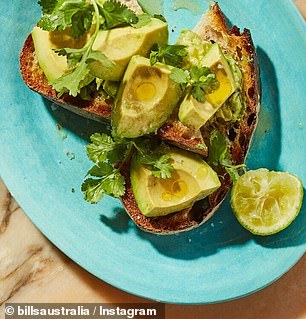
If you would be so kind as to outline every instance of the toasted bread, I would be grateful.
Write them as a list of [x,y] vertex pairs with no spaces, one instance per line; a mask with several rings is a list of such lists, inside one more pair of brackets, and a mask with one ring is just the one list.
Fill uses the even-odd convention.
[[[216,123],[214,127],[209,124],[202,128],[202,137],[208,142],[211,131],[216,128],[226,136],[230,145],[230,151],[234,163],[239,165],[243,163],[247,154],[257,123],[258,114],[260,109],[261,93],[261,88],[259,67],[255,50],[250,31],[246,29],[241,33],[236,26],[229,29],[224,16],[220,8],[217,3],[213,3],[194,30],[197,33],[205,40],[219,43],[224,51],[233,57],[239,65],[243,75],[243,90],[247,104],[247,107],[243,119],[232,127]],[[221,186],[217,191],[210,195],[206,201],[197,203],[192,208],[188,209],[162,217],[145,217],[139,210],[132,191],[128,169],[125,173],[127,190],[122,199],[124,205],[128,213],[138,227],[146,231],[161,234],[170,234],[189,230],[199,226],[208,220],[217,210],[225,198],[232,185],[231,179],[224,169],[220,167],[218,173],[221,182]],[[175,120],[173,125],[176,125]]]
[[[28,87],[46,98],[75,113],[81,116],[101,122],[110,122],[113,101],[104,99],[100,97],[87,101],[65,94],[59,98],[57,93],[48,83],[48,81],[39,65],[35,52],[33,40],[31,35],[29,35],[25,42],[20,55],[20,68],[23,79]],[[194,131],[187,127],[177,120],[177,116],[174,115],[156,134],[158,137],[172,144],[181,146],[180,147],[207,157],[207,150],[197,146],[204,144],[204,141],[200,131]],[[136,0],[132,0],[130,1],[121,1],[137,13],[142,12]]]
[[[246,29],[241,33],[236,26],[229,29],[225,22],[225,18],[217,3],[213,3],[194,30],[206,41],[217,42],[225,52],[235,59],[243,74],[243,90],[247,104],[246,110],[243,119],[232,127],[227,125],[209,124],[205,125],[201,131],[195,132],[187,128],[177,119],[177,115],[173,114],[166,124],[161,127],[157,133],[158,137],[181,148],[206,156],[207,152],[201,148],[198,144],[208,143],[211,131],[216,128],[226,136],[231,146],[230,151],[234,163],[239,164],[243,163],[247,154],[252,137],[256,127],[258,114],[260,107],[260,100],[261,92],[259,70],[255,49],[251,37],[250,31]],[[194,207],[162,217],[146,217],[139,211],[132,189],[129,174],[129,167],[125,167],[124,173],[126,181],[126,194],[121,198],[127,212],[138,227],[149,232],[161,234],[170,234],[192,229],[206,222],[215,212],[223,201],[231,186],[231,179],[223,168],[218,168],[218,174],[222,185],[216,192],[211,195],[203,202],[196,203]],[[86,101],[66,95],[59,98],[55,90],[50,86],[39,65],[36,57],[32,38],[30,34],[25,43],[20,56],[20,65],[21,73],[26,84],[33,90],[39,93],[48,99],[82,116],[99,121],[109,121],[111,117],[112,102],[97,98],[91,101]],[[125,2],[133,11],[141,12],[135,0]]]

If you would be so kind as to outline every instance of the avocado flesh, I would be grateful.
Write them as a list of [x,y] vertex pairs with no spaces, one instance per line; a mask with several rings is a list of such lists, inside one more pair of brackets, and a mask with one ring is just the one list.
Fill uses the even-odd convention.
[[[108,80],[115,81],[120,81],[132,56],[137,55],[144,56],[144,57],[148,56],[152,47],[155,43],[162,44],[166,44],[168,41],[168,24],[158,19],[153,18],[150,23],[141,28],[125,27],[104,31],[100,30],[93,46],[93,50],[97,50],[102,52],[111,60],[116,64],[116,68],[109,74],[107,74]],[[90,64],[90,67],[92,75],[99,78],[104,79],[107,72],[100,63],[96,61]]]
[[[147,56],[154,43],[167,43],[168,39],[168,24],[158,19],[152,19],[152,21],[145,26],[137,29],[132,27],[123,27],[105,31],[101,30],[93,46],[93,50],[100,50],[111,60],[115,63],[116,67],[109,70],[98,62],[93,62],[89,65],[92,75],[105,80],[116,81],[120,81],[122,78],[127,65],[132,56],[136,54]],[[33,39],[36,55],[40,66],[50,83],[62,76],[67,68],[67,61],[65,56],[60,56],[54,52],[54,49],[69,48],[82,48],[88,40],[91,34],[90,32],[78,39],[74,39],[69,33],[68,29],[64,31],[53,31],[51,32],[45,31],[35,26],[31,34]]]
[[219,109],[207,101],[203,103],[199,102],[194,98],[190,95],[187,95],[184,99],[180,107],[178,116],[180,121],[185,125],[190,128],[195,130],[199,130],[215,113]]
[[66,48],[81,48],[86,42],[86,36],[82,37],[79,39],[75,39],[70,35],[68,31],[53,31],[51,32],[45,31],[38,27],[34,27],[31,34],[34,44],[36,57],[37,57],[41,69],[42,69],[48,80],[50,82],[57,79],[63,75],[67,67],[67,61],[65,56],[60,56],[54,52],[55,49]]
[[181,104],[179,111],[179,118],[182,123],[187,126],[194,129],[200,129],[220,108],[237,89],[237,85],[231,70],[225,57],[218,44],[213,44],[202,60],[203,65],[209,67],[216,75],[216,77],[220,84],[218,88],[210,94],[206,94],[206,100],[203,104],[197,101],[190,95],[187,95]]
[[217,43],[214,43],[203,59],[203,65],[209,67],[216,75],[216,77],[220,84],[219,88],[218,88],[210,94],[206,94],[206,99],[212,104],[217,107],[222,106],[225,102],[237,89],[237,85],[235,81],[234,76],[228,63],[222,51]]
[[217,175],[209,165],[197,155],[191,154],[185,151],[174,148],[170,148],[169,153],[171,157],[174,170],[172,177],[169,179],[162,179],[154,177],[149,169],[143,165],[141,165],[133,158],[131,166],[131,182],[134,195],[138,206],[143,215],[150,217],[164,216],[188,208],[192,207],[194,203],[206,197],[218,189],[221,185]]
[[134,56],[131,60],[126,71],[114,104],[112,115],[112,123],[114,135],[125,138],[134,138],[154,132],[166,122],[176,106],[180,98],[182,93],[180,85],[178,84],[169,77],[171,73],[171,67],[158,63],[153,66],[150,65],[150,60],[140,56]]

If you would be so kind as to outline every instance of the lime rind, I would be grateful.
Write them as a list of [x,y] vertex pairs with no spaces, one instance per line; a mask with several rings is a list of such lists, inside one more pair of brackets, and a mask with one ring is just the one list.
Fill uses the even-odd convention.
[[289,226],[299,214],[302,205],[303,197],[303,186],[301,180],[295,176],[285,172],[268,171],[267,169],[259,169],[254,171],[250,171],[240,177],[238,181],[235,183],[231,193],[231,206],[236,217],[242,226],[254,234],[264,236],[276,234]]

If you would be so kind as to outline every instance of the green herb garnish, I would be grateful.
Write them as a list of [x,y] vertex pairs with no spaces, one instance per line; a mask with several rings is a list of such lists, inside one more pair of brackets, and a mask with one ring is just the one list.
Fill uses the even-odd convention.
[[157,44],[152,47],[150,55],[150,61],[152,66],[158,62],[177,67],[181,67],[183,63],[183,58],[187,56],[188,53],[183,45],[177,45]]
[[91,136],[91,143],[87,147],[87,154],[90,160],[96,164],[88,171],[87,176],[91,176],[84,181],[82,186],[82,190],[84,194],[84,198],[89,202],[93,204],[97,203],[106,194],[118,198],[122,196],[125,192],[125,180],[121,172],[126,162],[130,160],[131,156],[136,156],[136,160],[142,165],[146,165],[151,171],[153,176],[164,179],[171,178],[173,170],[169,155],[158,151],[151,151],[158,145],[152,145],[155,143],[147,138],[139,138],[134,140],[122,139],[115,139],[108,135],[96,133]]
[[103,5],[100,5],[98,1],[95,0],[99,6],[99,11],[101,15],[104,19],[104,23],[102,24],[102,28],[108,30],[117,27],[127,25],[134,25],[138,23],[139,19],[135,13],[130,9],[126,6],[122,4],[119,2],[110,0],[106,1]]
[[89,30],[92,24],[94,12],[93,4],[97,4],[93,0],[91,4],[84,0],[40,0],[39,3],[42,8],[43,15],[38,24],[39,27],[47,31],[64,30],[69,27],[71,27],[71,33],[75,38],[79,37]]
[[205,95],[211,93],[218,88],[219,82],[216,77],[216,74],[207,67],[200,67],[194,66],[189,70],[185,70],[178,68],[172,69],[171,73],[170,78],[176,82],[186,87],[190,93],[197,101],[202,103],[206,101]]
[[245,164],[237,165],[233,165],[230,154],[228,148],[226,137],[221,133],[216,130],[212,132],[210,138],[209,155],[207,161],[210,165],[216,166],[220,165],[224,167],[230,176],[233,182],[237,181],[240,176],[239,169],[245,169]]
[[42,7],[43,15],[41,19],[38,23],[38,26],[47,31],[63,30],[70,28],[71,35],[76,38],[80,37],[90,30],[94,23],[95,30],[84,47],[79,49],[64,48],[59,50],[54,50],[57,54],[67,57],[68,68],[66,73],[59,78],[50,83],[60,96],[67,92],[74,97],[81,93],[85,96],[89,95],[82,89],[89,85],[95,78],[91,73],[89,66],[92,61],[97,61],[105,68],[112,70],[116,65],[101,52],[93,50],[93,46],[100,29],[108,30],[114,28],[122,26],[130,25],[136,28],[141,27],[150,22],[151,17],[146,14],[138,16],[126,6],[117,1],[109,0],[102,4],[97,0],[40,0],[39,3]]

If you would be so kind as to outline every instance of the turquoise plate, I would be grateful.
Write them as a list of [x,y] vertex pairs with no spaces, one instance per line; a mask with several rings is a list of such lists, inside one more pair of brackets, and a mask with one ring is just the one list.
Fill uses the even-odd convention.
[[[280,234],[265,238],[254,236],[243,229],[234,218],[227,200],[212,219],[200,228],[184,234],[162,237],[145,233],[137,229],[124,212],[119,201],[106,197],[99,205],[91,206],[82,199],[80,184],[90,164],[85,156],[84,147],[91,132],[105,130],[102,126],[58,108],[27,88],[20,77],[18,56],[26,37],[39,18],[40,10],[35,1],[2,1],[0,19],[3,29],[0,35],[1,42],[0,125],[0,169],[1,175],[13,195],[34,223],[58,248],[91,273],[116,287],[136,295],[166,302],[187,304],[219,302],[245,296],[270,284],[290,269],[306,251],[306,207],[305,202],[301,213],[291,226]],[[291,1],[281,0],[248,0],[242,1],[220,0],[220,5],[229,19],[239,26],[251,28],[262,71],[263,101],[260,122],[248,160],[248,168],[264,167],[290,172],[299,176],[306,186],[305,153],[306,121],[306,73],[306,38],[305,23]],[[174,42],[180,29],[194,26],[200,17],[184,10],[173,11],[170,1],[166,1],[165,12],[171,27],[177,26],[171,38]],[[208,2],[200,1],[203,12],[208,6]],[[64,129],[59,131],[57,127],[58,122]]]

